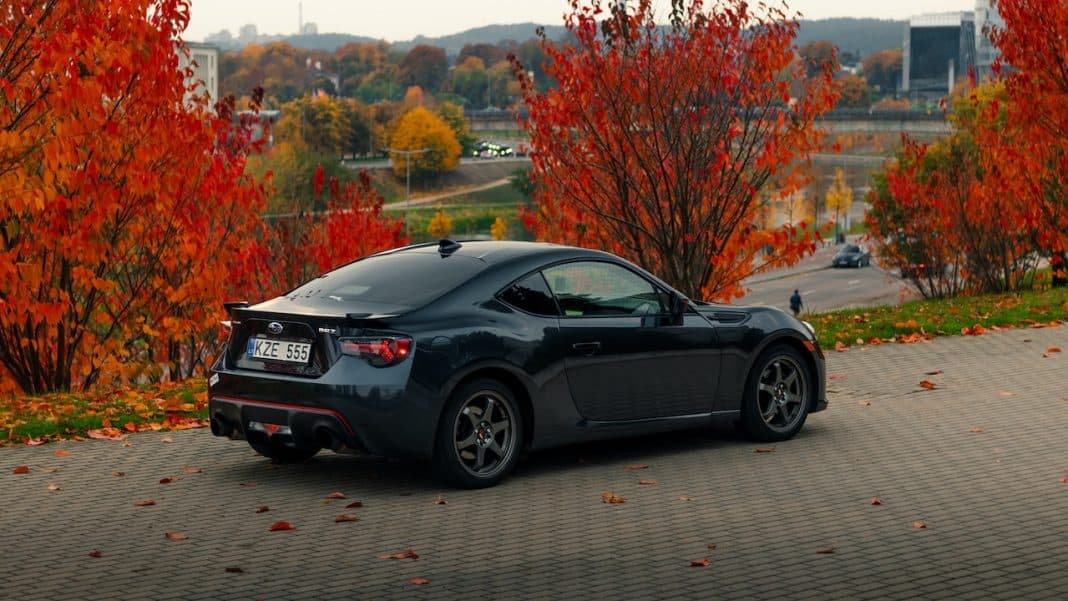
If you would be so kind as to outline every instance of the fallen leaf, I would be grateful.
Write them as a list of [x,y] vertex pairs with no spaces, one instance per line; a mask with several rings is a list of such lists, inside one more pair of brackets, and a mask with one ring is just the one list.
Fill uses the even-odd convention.
[[14,467],[13,474],[26,474],[30,472],[29,466],[22,465]]
[[648,469],[650,466],[647,464],[634,464],[632,465],[628,465],[624,467],[624,469],[631,470],[641,470]]
[[190,537],[187,534],[175,532],[165,532],[165,537],[170,540],[186,540]]
[[845,352],[848,348],[845,344],[840,341],[839,341],[835,343],[835,350],[838,352]]
[[123,429],[124,429],[129,432],[136,432],[137,430],[137,425],[132,422],[127,422],[123,425]]
[[707,557],[699,560],[690,560],[690,567],[706,567],[710,565],[710,561]]
[[88,557],[98,558],[102,557],[102,553],[101,552],[97,550],[93,550],[88,553]]
[[1068,484],[1068,475],[1064,475],[1060,480],[1060,482],[1064,484]]
[[123,477],[125,476],[125,472],[119,471],[114,471],[113,473],[112,471],[112,476],[117,477]]
[[54,453],[55,456],[60,457],[65,457],[70,456],[70,452],[62,449],[57,449]]
[[183,472],[187,474],[195,474],[202,473],[202,468],[186,466],[187,467],[183,467]]
[[142,507],[153,506],[156,504],[154,500],[144,500],[138,501],[132,504],[137,507]]
[[349,514],[342,514],[335,517],[335,523],[348,522],[356,522],[360,520],[357,516]]
[[868,407],[870,407],[872,404],[870,400],[860,400],[859,402],[858,400],[858,405]]
[[695,499],[689,496],[684,495],[679,497],[679,500],[685,502],[691,502]]
[[358,508],[363,507],[363,505],[362,501],[354,501],[344,507],[347,508]]
[[411,584],[416,585],[424,585],[429,583],[429,580],[424,578],[417,577],[413,577],[410,581]]
[[344,494],[340,492],[333,492],[326,496],[325,499],[344,499],[346,498]]
[[176,477],[165,477],[161,479],[160,479],[159,483],[162,484],[168,484],[178,480],[180,480],[180,478],[175,476]]
[[940,369],[932,371],[926,372],[925,371],[925,375],[933,376],[938,375],[942,375],[944,372]]
[[59,471],[59,468],[55,467],[50,467],[43,470],[47,473],[55,473]]
[[927,527],[927,523],[923,521],[916,521],[912,523],[912,527],[919,529],[926,529]]
[[755,448],[754,451],[756,453],[771,453],[775,451],[775,447],[761,447],[759,448]]
[[91,429],[87,431],[88,437],[93,439],[112,440],[122,440],[125,436],[120,430],[110,427],[105,427],[98,429]]
[[639,480],[639,485],[656,485],[659,483],[655,480]]
[[986,431],[983,428],[979,427],[974,427],[969,430],[969,432],[976,433],[982,433]]
[[608,504],[623,504],[626,500],[625,498],[612,492],[606,491],[602,493],[601,497],[603,503]]
[[1059,347],[1051,346],[1046,350],[1046,354],[1050,354],[1061,353],[1062,351]]
[[402,552],[380,556],[380,559],[393,559],[397,560],[408,559],[418,559],[418,555],[411,547]]
[[877,496],[873,496],[871,500],[871,505],[882,505],[883,503],[881,499]]
[[1006,391],[1002,391],[998,394],[1002,397],[1008,397],[1015,396],[1013,392]]
[[268,530],[272,532],[277,531],[283,531],[294,530],[297,528],[290,523],[285,521],[280,521],[272,523]]
[[57,485],[53,483],[48,486],[48,490],[53,492],[61,490],[61,488]]
[[25,445],[29,446],[38,446],[44,444],[48,442],[48,438],[27,438]]
[[435,501],[436,506],[437,505],[444,505],[448,504],[448,501],[444,499],[442,495],[438,495]]
[[936,385],[932,382],[928,380],[922,380],[919,385],[923,388],[929,390],[935,389]]
[[174,440],[170,437],[164,437],[161,439],[161,443],[172,443],[173,441]]
[[831,374],[833,375],[829,375],[828,379],[832,381],[835,381],[845,379],[847,376],[843,374]]
[[230,567],[226,567],[224,572],[231,573],[242,573],[244,572],[242,568],[234,566]]
[[826,555],[828,554],[832,554],[835,552],[834,548],[827,548],[823,549],[816,550],[816,554],[822,554]]

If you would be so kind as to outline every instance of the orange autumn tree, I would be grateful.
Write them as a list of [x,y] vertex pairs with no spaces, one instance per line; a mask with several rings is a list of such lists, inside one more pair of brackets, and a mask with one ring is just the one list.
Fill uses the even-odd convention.
[[573,0],[564,21],[572,37],[568,44],[554,43],[541,34],[547,73],[558,83],[551,91],[538,92],[522,64],[511,58],[530,117],[523,123],[531,139],[536,209],[523,217],[538,238],[613,251],[660,275],[688,296],[725,299],[742,294],[741,280],[756,271],[793,262],[815,247],[806,225],[759,229],[759,190],[774,179],[781,195],[800,188],[806,161],[825,139],[813,120],[832,107],[837,97],[832,78],[832,61],[808,67],[796,59],[797,21],[777,8],[762,9],[740,0],[706,3],[699,0],[672,0],[669,26],[657,25],[651,0],[628,3]]
[[243,175],[245,146],[231,126],[230,115],[209,110],[206,97],[186,85],[176,57],[190,12],[187,0],[8,0],[0,14],[0,143],[0,362],[24,392],[39,393],[134,377],[145,362],[196,363],[180,349],[219,317],[218,298],[231,275],[228,252],[241,252],[240,235],[255,224],[262,189]]
[[1012,68],[1003,73],[1008,100],[1004,104],[987,107],[987,123],[996,123],[996,116],[1004,108],[1004,120],[1014,128],[1014,136],[1006,136],[995,126],[980,131],[979,142],[989,149],[983,164],[999,194],[1015,199],[1016,224],[1032,233],[1040,254],[1049,258],[1054,270],[1055,283],[1068,283],[1068,159],[1068,42],[1068,4],[1062,0],[997,0],[996,6],[1006,25],[992,32],[992,39],[1001,52],[1000,61]]

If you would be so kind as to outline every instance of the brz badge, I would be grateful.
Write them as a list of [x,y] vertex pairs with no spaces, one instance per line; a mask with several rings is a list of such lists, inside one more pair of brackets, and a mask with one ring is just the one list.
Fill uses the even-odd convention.
[[281,334],[283,330],[283,326],[278,322],[270,322],[267,326],[267,331],[272,334]]

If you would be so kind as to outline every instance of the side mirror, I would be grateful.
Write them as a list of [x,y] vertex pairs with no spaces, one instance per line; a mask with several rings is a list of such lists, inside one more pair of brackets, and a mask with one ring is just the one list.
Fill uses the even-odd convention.
[[671,298],[669,311],[672,325],[678,325],[683,323],[684,316],[689,304],[689,300],[685,297],[676,293]]

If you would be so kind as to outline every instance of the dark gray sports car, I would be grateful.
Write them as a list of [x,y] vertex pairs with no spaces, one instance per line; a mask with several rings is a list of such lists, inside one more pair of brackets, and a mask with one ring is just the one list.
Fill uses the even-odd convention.
[[654,276],[620,258],[604,252],[549,244],[510,242],[443,242],[411,246],[365,257],[323,275],[279,297],[259,304],[229,303],[231,331],[227,347],[212,368],[209,380],[211,428],[214,435],[246,440],[257,452],[280,461],[304,461],[322,448],[349,448],[384,456],[432,458],[441,476],[462,487],[493,485],[510,472],[522,451],[596,439],[700,426],[717,417],[737,421],[751,437],[764,441],[785,440],[799,431],[809,413],[826,408],[824,359],[811,327],[775,308],[734,306],[691,301]]

